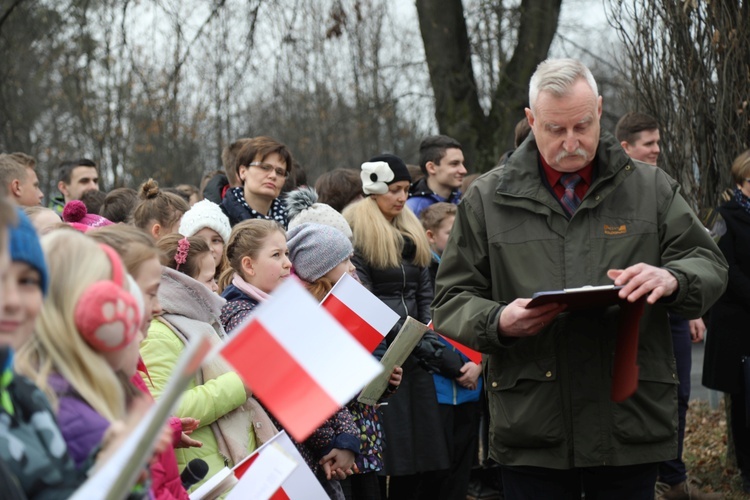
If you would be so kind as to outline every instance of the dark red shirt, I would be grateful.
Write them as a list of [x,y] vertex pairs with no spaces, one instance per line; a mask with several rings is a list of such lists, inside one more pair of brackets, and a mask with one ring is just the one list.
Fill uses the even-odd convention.
[[[560,183],[560,179],[566,172],[560,172],[551,168],[541,154],[540,157],[543,171],[549,184],[552,188],[558,200],[561,201],[565,191],[565,187]],[[575,191],[581,201],[592,183],[593,171],[593,161],[575,173],[579,174],[582,180],[575,186]]]

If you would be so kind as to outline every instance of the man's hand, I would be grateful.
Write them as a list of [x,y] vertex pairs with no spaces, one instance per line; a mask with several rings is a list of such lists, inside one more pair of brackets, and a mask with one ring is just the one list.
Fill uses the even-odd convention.
[[500,315],[498,327],[498,331],[501,336],[512,337],[523,337],[536,335],[560,313],[567,307],[559,304],[552,303],[529,309],[525,307],[532,299],[516,299],[505,307]]
[[689,327],[690,331],[691,339],[693,343],[697,343],[703,341],[706,327],[702,319],[698,318],[689,321]]
[[655,304],[660,298],[672,295],[678,288],[677,279],[668,270],[643,263],[639,263],[622,270],[612,269],[607,272],[607,276],[614,281],[615,286],[624,286],[619,292],[619,297],[633,303],[645,295],[648,295],[646,303]]
[[456,381],[463,387],[470,390],[476,390],[478,379],[482,372],[481,366],[471,361],[470,362],[465,363],[460,370],[462,374],[460,377],[456,378]]

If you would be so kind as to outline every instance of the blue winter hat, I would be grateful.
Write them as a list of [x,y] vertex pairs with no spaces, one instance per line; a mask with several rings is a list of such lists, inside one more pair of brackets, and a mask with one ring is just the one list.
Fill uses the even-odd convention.
[[42,292],[46,295],[48,287],[48,275],[47,268],[43,253],[37,233],[30,220],[21,209],[17,209],[18,222],[14,227],[12,224],[9,228],[10,252],[12,261],[26,263],[38,271],[40,275]]

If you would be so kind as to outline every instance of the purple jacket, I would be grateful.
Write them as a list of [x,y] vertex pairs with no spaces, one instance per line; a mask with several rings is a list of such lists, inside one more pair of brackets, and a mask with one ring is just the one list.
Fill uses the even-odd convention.
[[100,444],[104,434],[110,424],[105,418],[100,415],[82,399],[68,381],[58,374],[54,374],[49,377],[48,382],[55,392],[59,400],[57,415],[59,426],[69,452],[74,461],[77,468],[82,466],[96,446]]

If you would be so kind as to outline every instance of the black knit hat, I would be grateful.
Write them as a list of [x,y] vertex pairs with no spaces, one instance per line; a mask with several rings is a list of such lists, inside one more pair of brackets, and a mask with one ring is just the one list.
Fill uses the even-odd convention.
[[[411,182],[411,176],[405,164],[401,158],[391,154],[382,154],[374,157],[362,165],[361,177],[363,184],[363,190],[365,194],[382,194],[388,191],[383,185],[389,185],[396,182],[405,180]],[[388,166],[393,176],[391,176],[387,170],[382,171],[376,166],[381,162],[385,162]]]

